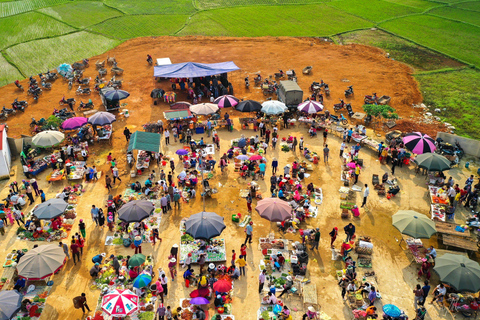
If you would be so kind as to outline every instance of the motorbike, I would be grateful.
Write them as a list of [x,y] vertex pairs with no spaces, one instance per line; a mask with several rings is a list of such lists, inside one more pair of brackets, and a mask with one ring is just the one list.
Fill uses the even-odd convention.
[[54,110],[52,114],[57,117],[61,119],[66,120],[67,119],[75,116],[75,112],[68,112],[67,108],[64,108],[60,110],[57,110],[55,107]]
[[69,104],[75,105],[76,101],[75,98],[73,98],[65,99],[65,97],[64,95],[60,101],[59,100],[59,105],[61,105],[61,106],[65,104],[71,105]]
[[279,70],[279,73],[276,73],[274,74],[276,79],[284,79],[285,75],[286,74],[282,71],[284,70]]
[[14,83],[18,89],[21,89],[19,90],[24,91],[24,89],[22,85],[20,84],[19,80],[16,80]]
[[79,86],[76,91],[76,94],[79,95],[89,95],[91,94],[91,90],[90,88],[86,88],[82,89],[81,86]]
[[377,95],[378,94],[374,93],[371,95],[366,95],[364,98],[364,103],[367,104],[377,104],[378,98],[377,99]]
[[334,104],[334,108],[335,112],[336,112],[344,108],[346,104],[345,103],[342,99],[340,99],[340,103],[336,104]]
[[23,100],[18,101],[18,99],[15,99],[13,103],[12,102],[12,106],[15,105],[20,105],[26,107],[28,106],[28,102]]
[[42,87],[47,90],[51,90],[52,86],[52,84],[50,83],[48,83],[44,81],[42,81],[41,84]]
[[40,95],[42,93],[42,89],[36,86],[33,86],[29,88],[28,93],[29,95],[33,95],[34,97]]
[[326,96],[330,96],[330,90],[328,84],[324,84],[323,86],[324,90]]
[[37,80],[34,78],[32,77],[34,76],[30,76],[29,81],[29,86],[32,86],[37,84]]
[[257,74],[255,78],[254,76],[254,80],[255,86],[260,86],[262,82],[262,78],[260,74]]
[[44,126],[42,125],[46,122],[45,118],[42,118],[38,121],[36,121],[34,117],[31,118],[32,120],[30,124],[30,127],[39,126]]
[[79,85],[84,85],[88,86],[90,82],[91,78],[82,78],[84,79],[78,79],[77,82]]
[[347,103],[345,107],[348,113],[348,116],[351,117],[355,114],[354,113],[352,109],[352,107],[350,103]]
[[8,116],[8,115],[16,113],[16,110],[12,108],[13,109],[9,109],[4,106],[3,107],[2,111]]
[[345,97],[347,98],[354,95],[353,86],[349,86],[347,90],[345,90]]
[[122,81],[120,80],[116,80],[115,76],[113,76],[109,82],[107,86],[110,86],[116,89],[121,88],[122,86]]
[[6,121],[8,117],[8,115],[2,110],[0,110],[0,120],[2,120]]
[[455,145],[453,145],[447,142],[444,142],[442,138],[437,138],[436,142],[437,146],[437,152],[442,155],[448,155],[450,156],[457,155],[459,160],[462,159],[465,153],[463,149],[460,144],[456,140]]
[[68,83],[68,89],[71,90],[73,85],[73,79],[70,79]]
[[344,114],[341,114],[340,117],[339,117],[335,115],[330,115],[330,119],[334,122],[339,123],[343,123],[341,124],[346,125],[348,124],[348,120],[342,115]]
[[269,95],[270,94],[274,93],[276,94],[278,87],[276,83],[272,83],[274,84],[264,84],[262,88],[263,94],[265,96]]
[[245,80],[245,86],[248,90],[249,86],[249,77],[247,77],[249,76],[245,77],[244,82]]
[[94,108],[94,105],[91,99],[86,103],[83,103],[83,101],[81,101],[79,106],[78,107],[78,111],[85,110],[89,110]]
[[149,55],[147,55],[147,63],[148,61],[149,65],[152,65],[153,64],[153,60],[151,56]]
[[50,72],[49,70],[46,71],[48,72],[43,75],[47,81],[52,81],[57,79],[58,78],[58,74],[54,72]]
[[290,69],[292,70],[288,70],[286,73],[287,75],[287,79],[290,80],[296,81],[296,74],[294,69]]

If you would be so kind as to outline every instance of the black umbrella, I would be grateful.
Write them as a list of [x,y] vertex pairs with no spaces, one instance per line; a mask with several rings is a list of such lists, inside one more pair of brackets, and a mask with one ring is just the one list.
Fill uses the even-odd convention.
[[37,208],[32,212],[38,219],[45,220],[49,220],[57,217],[64,213],[68,205],[63,199],[58,199],[50,199],[43,203],[39,204]]
[[241,102],[236,106],[236,110],[237,110],[241,112],[256,112],[261,110],[262,109],[262,105],[259,102],[251,100],[246,100]]
[[125,99],[130,95],[127,91],[121,90],[110,90],[112,91],[108,91],[104,94],[105,98],[106,99],[110,101],[116,101],[120,100]]
[[224,218],[212,212],[201,212],[191,216],[185,223],[186,233],[190,235],[196,239],[203,239],[207,240],[215,237],[220,235],[225,228]]
[[143,200],[134,200],[122,206],[118,212],[119,216],[119,219],[128,223],[135,222],[139,222],[146,218],[150,216],[150,214],[155,210],[153,203],[149,201]]
[[449,170],[450,168],[450,160],[449,160],[445,157],[436,153],[427,153],[419,155],[415,158],[415,163],[421,168],[423,168],[429,171],[440,171]]

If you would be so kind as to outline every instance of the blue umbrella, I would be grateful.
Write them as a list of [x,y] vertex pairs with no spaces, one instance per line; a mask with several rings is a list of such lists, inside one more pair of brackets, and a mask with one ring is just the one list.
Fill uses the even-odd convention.
[[89,118],[88,119],[88,123],[95,125],[101,126],[113,123],[116,119],[115,115],[112,114],[108,112],[98,112],[93,115]]
[[64,63],[57,67],[57,72],[61,75],[65,77],[66,76],[71,74],[73,70],[73,68],[68,64]]
[[394,317],[399,317],[401,314],[401,310],[396,306],[392,304],[388,304],[383,306],[383,311],[387,316]]
[[142,275],[137,276],[134,281],[133,283],[133,287],[140,288],[146,287],[147,286],[151,283],[152,279],[149,275],[145,274],[140,274]]
[[121,100],[127,98],[130,94],[127,92],[123,90],[110,90],[112,91],[108,91],[104,94],[105,98],[106,99],[110,101],[116,101]]

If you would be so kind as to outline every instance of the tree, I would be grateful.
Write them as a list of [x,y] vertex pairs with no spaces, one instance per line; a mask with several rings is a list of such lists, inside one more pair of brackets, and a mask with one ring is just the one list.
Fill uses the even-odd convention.
[[380,118],[387,119],[398,119],[398,115],[399,114],[395,113],[395,109],[388,105],[368,104],[366,104],[362,107],[366,114],[371,117],[374,118],[374,129],[376,124],[376,123],[380,121]]

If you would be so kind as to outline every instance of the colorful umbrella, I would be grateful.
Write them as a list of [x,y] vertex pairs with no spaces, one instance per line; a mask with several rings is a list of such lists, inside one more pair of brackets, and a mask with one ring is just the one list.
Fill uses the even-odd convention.
[[129,259],[128,264],[128,266],[134,267],[142,265],[146,260],[146,256],[142,254],[135,254]]
[[86,124],[87,124],[88,120],[87,118],[83,117],[74,117],[66,120],[62,123],[61,128],[63,128],[65,130],[73,130],[81,127]]
[[27,252],[20,260],[17,266],[16,266],[19,276],[28,280],[41,280],[48,277],[57,271],[63,266],[65,259],[65,254],[62,248],[57,245],[42,245]]
[[120,208],[118,212],[119,218],[121,220],[129,223],[134,222],[139,222],[148,217],[153,212],[155,208],[152,202],[144,200],[133,200],[124,205]]
[[297,109],[301,112],[312,114],[322,111],[324,108],[324,107],[320,102],[314,101],[307,101],[298,105]]
[[229,282],[225,280],[217,280],[213,285],[213,289],[218,292],[225,293],[230,291],[231,289],[232,291],[232,284]]
[[38,219],[45,220],[49,220],[57,217],[63,214],[68,206],[67,202],[62,199],[53,198],[46,201],[40,204],[34,209],[33,213]]
[[104,312],[109,315],[115,317],[124,317],[133,313],[138,310],[139,297],[129,290],[122,290],[116,289],[109,292],[103,296],[101,305]]
[[152,279],[151,276],[150,276],[146,274],[140,274],[140,275],[136,277],[133,283],[133,287],[140,288],[146,287],[147,286],[151,283]]
[[291,217],[292,208],[290,206],[287,202],[277,198],[267,198],[258,202],[255,210],[259,213],[261,217],[266,219],[272,222],[282,222]]
[[429,218],[427,216],[411,210],[401,210],[392,216],[392,222],[393,226],[397,228],[402,234],[405,234],[415,238],[424,238],[429,239],[432,235],[436,233],[435,223]]
[[421,168],[423,168],[429,171],[440,171],[449,170],[450,168],[450,160],[449,160],[445,157],[436,153],[427,153],[419,155],[415,158],[415,163]]
[[276,115],[284,113],[287,109],[286,105],[284,103],[277,100],[269,100],[271,101],[266,101],[262,103],[262,107],[261,111],[266,114],[269,115]]
[[111,101],[117,101],[125,99],[130,95],[127,91],[121,90],[111,90],[104,93],[105,99]]
[[465,291],[470,292],[476,292],[480,290],[480,265],[475,261],[469,259],[461,255],[447,253],[435,260],[435,264],[434,271],[438,273],[441,281],[449,284],[454,287],[457,291],[461,292]]
[[32,140],[33,145],[37,146],[38,147],[49,147],[54,146],[60,143],[64,140],[64,134],[58,131],[54,131],[48,130],[47,131],[43,131],[35,135]]
[[64,77],[68,75],[72,74],[73,70],[72,66],[69,64],[64,63],[57,67],[57,72]]
[[214,113],[218,111],[220,109],[219,108],[216,104],[208,103],[201,103],[199,104],[193,105],[189,107],[189,110],[193,113],[199,115],[209,115]]
[[11,319],[14,314],[20,309],[23,298],[24,297],[15,290],[4,291],[0,292],[0,320],[6,320]]
[[116,116],[109,112],[97,112],[89,118],[88,119],[88,123],[89,123],[93,125],[101,126],[105,125],[110,124],[116,121]]
[[235,158],[242,161],[248,160],[250,158],[246,155],[240,155]]
[[260,155],[254,155],[250,157],[249,160],[254,161],[263,159],[264,158]]
[[418,132],[413,132],[415,133],[410,133],[406,135],[403,139],[403,141],[407,149],[411,151],[416,154],[432,153],[436,150],[435,141],[429,136],[425,134]]
[[224,218],[215,213],[211,212],[201,212],[191,216],[186,220],[185,225],[185,232],[191,236],[196,239],[203,239],[208,240],[215,237],[220,235],[225,228]]
[[207,305],[211,302],[209,300],[203,297],[196,297],[190,300],[190,304],[195,305]]
[[238,99],[231,95],[223,95],[214,100],[215,105],[216,104],[221,108],[233,107],[237,105],[239,101]]
[[259,102],[251,100],[246,100],[241,102],[236,106],[236,110],[237,110],[241,112],[256,112],[261,110],[262,109],[262,105]]
[[177,155],[187,155],[189,152],[187,150],[183,149],[178,149],[176,152]]
[[394,317],[399,317],[401,314],[401,310],[396,306],[392,304],[387,304],[383,306],[383,311],[387,316]]

